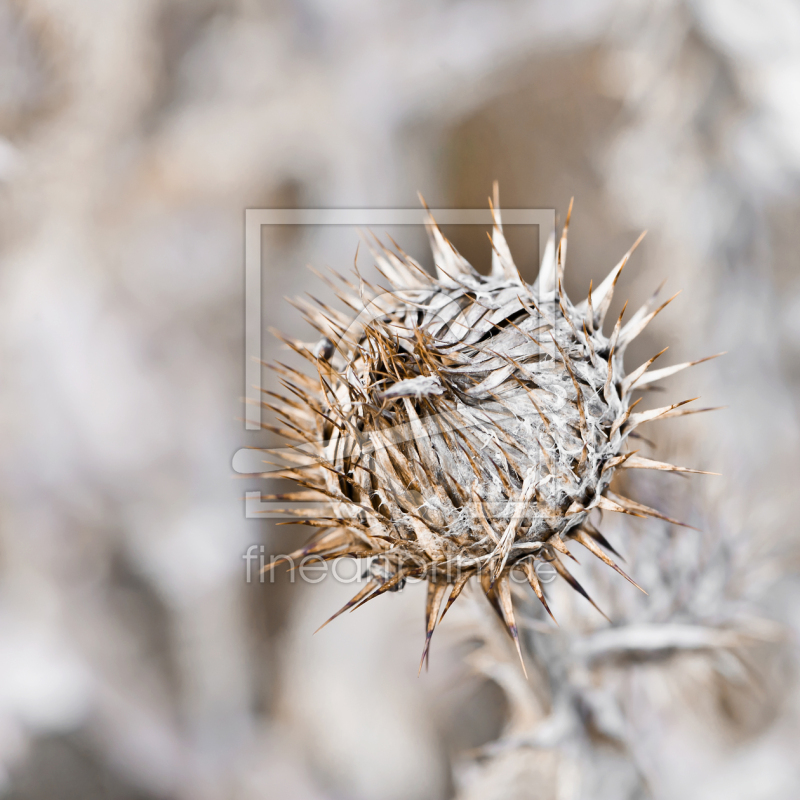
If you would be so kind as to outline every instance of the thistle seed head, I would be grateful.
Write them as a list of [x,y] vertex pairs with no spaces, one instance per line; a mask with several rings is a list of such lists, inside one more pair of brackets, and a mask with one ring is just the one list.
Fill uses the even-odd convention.
[[574,305],[563,291],[569,213],[557,247],[551,238],[533,286],[521,279],[505,240],[495,191],[491,274],[481,276],[445,239],[431,217],[427,223],[437,276],[430,275],[410,256],[375,243],[370,246],[378,268],[391,289],[340,279],[334,287],[349,313],[303,302],[300,307],[322,338],[314,345],[283,339],[316,367],[314,378],[282,365],[274,365],[289,393],[270,406],[283,420],[282,433],[293,442],[280,475],[297,481],[306,491],[269,498],[322,501],[323,507],[298,511],[302,523],[318,528],[311,541],[291,556],[371,558],[366,586],[337,614],[401,586],[408,576],[428,581],[424,659],[448,589],[443,615],[473,575],[516,642],[517,638],[508,575],[519,569],[550,613],[534,567],[536,560],[547,560],[576,591],[590,598],[564,565],[569,540],[575,540],[624,576],[605,551],[614,550],[588,519],[593,508],[676,521],[608,489],[616,470],[628,468],[692,471],[641,457],[627,446],[631,434],[645,421],[691,413],[680,403],[636,413],[632,393],[698,361],[648,372],[657,355],[628,374],[623,367],[624,350],[664,306],[654,297],[623,325],[623,312],[604,333],[604,323],[617,281],[638,241],[584,301]]

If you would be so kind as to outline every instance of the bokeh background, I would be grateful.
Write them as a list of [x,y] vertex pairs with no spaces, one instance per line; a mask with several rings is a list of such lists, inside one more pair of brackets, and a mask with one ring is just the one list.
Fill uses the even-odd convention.
[[[252,543],[283,553],[305,533],[244,517],[243,491],[267,487],[256,479],[234,480],[231,459],[238,447],[272,445],[271,437],[244,431],[244,208],[417,206],[419,190],[432,207],[484,207],[495,178],[506,207],[555,207],[562,216],[575,195],[566,290],[579,297],[612,267],[642,229],[649,231],[620,284],[617,301],[643,302],[660,282],[682,294],[637,343],[630,367],[669,344],[668,363],[729,351],[670,384],[671,400],[694,396],[726,410],[653,426],[661,457],[725,474],[688,480],[659,475],[669,513],[687,509],[736,557],[739,569],[726,575],[747,614],[773,621],[779,636],[751,654],[748,678],[735,694],[708,691],[689,674],[676,694],[662,681],[639,699],[640,764],[653,797],[770,800],[800,797],[798,655],[798,405],[800,381],[800,5],[791,0],[471,0],[0,0],[0,709],[0,793],[13,799],[374,800],[492,796],[466,764],[472,751],[500,735],[514,709],[497,681],[475,672],[468,654],[469,618],[454,618],[436,637],[430,672],[417,679],[423,611],[421,586],[381,600],[311,636],[316,626],[354,590],[332,581],[246,583],[242,555]],[[353,230],[272,229],[263,232],[265,321],[301,338],[310,334],[283,296],[326,293],[303,265],[349,270],[358,240]],[[482,270],[490,263],[484,231],[445,231]],[[518,230],[508,236],[524,275],[535,276],[536,232]],[[533,774],[522,797],[568,797]],[[403,246],[428,264],[423,231],[405,230]],[[265,333],[267,356],[285,357]],[[707,603],[725,604],[719,585]]]

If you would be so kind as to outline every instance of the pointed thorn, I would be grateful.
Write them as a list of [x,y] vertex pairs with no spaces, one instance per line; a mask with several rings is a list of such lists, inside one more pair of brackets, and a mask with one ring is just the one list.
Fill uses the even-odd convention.
[[378,582],[374,580],[370,580],[359,592],[338,611],[334,614],[315,631],[314,634],[318,633],[331,622],[347,610],[353,606],[378,586]]
[[613,569],[646,595],[649,594],[629,576],[611,559],[604,553],[586,533],[582,531],[578,531],[575,537],[577,541],[589,550],[602,561]]
[[450,595],[439,619],[439,624],[443,620],[447,612],[463,590],[470,576],[468,573],[467,575],[459,577],[459,578],[452,588]]
[[547,602],[539,580],[536,574],[534,562],[531,560],[523,563],[522,567],[528,581],[532,589],[554,623],[558,626],[557,621],[551,611]]
[[576,591],[586,598],[598,612],[610,623],[611,621],[607,615],[600,609],[577,580],[568,571],[557,556],[552,563],[554,567],[561,577]]
[[426,602],[426,637],[418,674],[420,674],[423,662],[427,663],[431,639],[438,620],[439,610],[441,606],[442,599],[448,584],[438,584],[428,581],[428,592]]
[[616,550],[602,533],[598,530],[587,520],[583,524],[583,529],[588,535],[618,558],[624,563],[627,563],[625,558]]
[[504,622],[514,642],[526,680],[528,678],[519,641],[518,630],[515,621],[512,602],[508,580],[506,577],[497,584],[497,594]]

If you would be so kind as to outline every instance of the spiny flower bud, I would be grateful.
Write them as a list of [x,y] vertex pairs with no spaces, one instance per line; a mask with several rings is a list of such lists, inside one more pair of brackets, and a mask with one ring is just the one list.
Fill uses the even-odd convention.
[[320,529],[292,558],[371,558],[366,585],[333,617],[401,586],[409,576],[427,581],[425,660],[446,592],[451,589],[442,616],[474,575],[519,648],[508,575],[520,569],[549,613],[534,561],[547,560],[564,580],[594,604],[561,559],[570,556],[566,543],[574,539],[630,581],[604,550],[614,550],[588,519],[593,508],[675,521],[608,488],[617,469],[634,468],[694,472],[640,456],[626,447],[629,436],[643,422],[690,413],[681,403],[637,413],[631,394],[699,361],[647,371],[659,354],[628,374],[622,365],[626,347],[664,307],[654,297],[623,326],[624,308],[607,336],[602,329],[617,281],[637,242],[585,301],[574,306],[563,290],[569,213],[557,248],[550,238],[536,283],[528,286],[516,269],[504,236],[495,192],[491,274],[480,275],[443,236],[431,217],[428,224],[436,271],[435,278],[399,249],[371,248],[377,267],[392,288],[386,292],[359,277],[357,286],[338,276],[342,286],[331,284],[351,314],[302,302],[303,313],[323,338],[314,345],[283,339],[317,368],[314,379],[283,365],[273,365],[290,394],[266,405],[283,419],[282,427],[266,426],[292,440],[285,467],[269,476],[294,479],[304,490],[264,499],[323,502],[323,507],[296,510],[302,523]]

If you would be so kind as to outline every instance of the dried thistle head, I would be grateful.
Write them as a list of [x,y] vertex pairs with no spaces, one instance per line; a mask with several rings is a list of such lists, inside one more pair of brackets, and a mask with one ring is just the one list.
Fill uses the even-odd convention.
[[369,581],[336,615],[400,586],[408,576],[428,580],[425,656],[446,592],[451,589],[442,617],[473,575],[519,647],[508,576],[520,569],[549,613],[534,564],[546,559],[574,589],[589,598],[562,561],[574,539],[624,576],[604,550],[614,550],[588,519],[593,509],[669,519],[658,512],[609,490],[616,469],[637,468],[693,472],[645,458],[628,449],[628,439],[643,422],[690,413],[681,403],[636,413],[631,394],[697,362],[648,371],[657,355],[628,374],[622,365],[626,347],[669,301],[659,305],[655,296],[623,325],[624,310],[606,335],[603,328],[617,280],[638,241],[582,303],[573,304],[563,290],[569,213],[558,246],[550,240],[536,282],[530,286],[520,277],[503,234],[495,189],[491,274],[479,275],[442,235],[431,217],[427,226],[436,268],[435,278],[398,248],[396,253],[379,244],[372,251],[378,269],[392,287],[387,292],[358,277],[357,287],[342,277],[335,289],[351,313],[301,303],[307,319],[323,336],[316,344],[284,340],[317,368],[314,378],[282,365],[274,366],[290,394],[267,405],[283,419],[283,427],[266,426],[292,440],[286,468],[270,476],[294,479],[305,490],[266,499],[323,501],[323,508],[298,510],[302,523],[320,529],[293,557],[370,558]]

